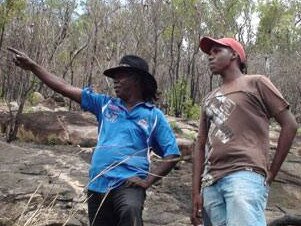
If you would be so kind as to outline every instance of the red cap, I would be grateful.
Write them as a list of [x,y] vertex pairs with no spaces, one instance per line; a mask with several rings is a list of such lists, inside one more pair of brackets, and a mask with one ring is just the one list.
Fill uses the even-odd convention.
[[241,62],[245,63],[246,61],[246,57],[244,49],[241,43],[236,40],[232,38],[227,38],[215,39],[208,37],[204,37],[200,40],[200,44],[199,46],[204,53],[210,54],[210,52],[211,48],[215,45],[219,45],[227,47],[229,47],[232,49],[239,55]]

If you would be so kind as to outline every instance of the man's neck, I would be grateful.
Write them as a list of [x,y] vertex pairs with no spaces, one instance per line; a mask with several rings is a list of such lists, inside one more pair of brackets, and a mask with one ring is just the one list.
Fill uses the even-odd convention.
[[226,84],[230,83],[243,75],[239,68],[237,67],[231,67],[233,68],[229,68],[221,74],[222,79],[223,81],[223,85],[228,85]]
[[124,100],[125,102],[126,107],[129,111],[130,110],[135,106],[140,103],[144,102],[145,101],[141,98],[129,98],[128,100]]

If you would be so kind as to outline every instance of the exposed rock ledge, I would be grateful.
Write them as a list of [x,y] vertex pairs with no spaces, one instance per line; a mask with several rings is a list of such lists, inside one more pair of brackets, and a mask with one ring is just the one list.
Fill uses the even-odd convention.
[[[46,140],[49,145],[60,141],[64,144],[68,143],[73,145],[60,145],[48,146],[40,144],[26,143],[20,141],[9,144],[0,138],[0,225],[10,226],[15,225],[46,226],[64,225],[81,226],[87,225],[87,212],[84,189],[87,182],[87,177],[91,148],[81,148],[75,145],[79,143],[83,146],[93,146],[95,140],[90,140],[83,142],[82,138],[76,138],[76,136],[83,137],[90,127],[96,135],[96,122],[90,115],[69,113],[54,112],[50,113],[32,113],[30,119],[23,118],[19,139],[23,137],[21,131],[25,131],[29,128],[35,128],[32,138],[38,137],[41,141]],[[148,196],[146,202],[143,216],[146,226],[164,225],[171,226],[179,226],[190,225],[189,218],[190,212],[191,168],[191,161],[181,161],[171,173],[158,184],[147,191]],[[288,216],[300,216],[301,210],[301,180],[300,176],[301,168],[301,140],[298,136],[276,180],[272,185],[266,216],[269,221],[278,218]],[[179,141],[187,148],[187,156],[189,156],[193,145],[193,140],[187,139],[194,136],[198,126],[173,118],[169,118],[170,121],[177,121],[176,126],[184,130],[188,130],[177,135]],[[277,128],[271,128],[271,157],[280,131]],[[50,128],[52,138],[43,139],[46,128]],[[69,121],[74,123],[74,129],[70,129]],[[90,133],[87,138],[95,136]],[[60,138],[67,138],[64,142]],[[76,144],[71,141],[77,140]],[[72,134],[77,134],[74,138]]]
[[[93,147],[96,145],[97,137],[97,122],[95,118],[92,114],[83,112],[65,111],[51,112],[53,111],[44,111],[40,112],[26,113],[20,115],[18,132],[17,137],[20,141],[51,145],[57,144],[62,145],[66,144],[77,145],[81,147]],[[181,149],[183,156],[190,156],[193,148],[197,132],[197,122],[192,122],[188,123],[180,119],[172,117],[168,117],[168,119],[174,126],[177,133],[177,140],[178,144]],[[2,129],[6,128],[8,114],[4,112],[0,112],[0,124]]]

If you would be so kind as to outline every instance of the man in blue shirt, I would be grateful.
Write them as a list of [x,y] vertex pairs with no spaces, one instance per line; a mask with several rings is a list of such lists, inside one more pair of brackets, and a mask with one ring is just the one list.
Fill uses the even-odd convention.
[[[134,55],[126,55],[121,60],[119,66],[104,71],[104,75],[114,79],[114,88],[117,98],[102,94],[95,93],[90,87],[82,89],[69,85],[65,81],[50,73],[23,53],[13,48],[8,49],[16,54],[14,60],[16,65],[26,70],[30,70],[49,87],[67,97],[81,104],[81,108],[95,115],[99,123],[98,130],[98,141],[92,159],[89,173],[88,196],[88,208],[90,225],[115,226],[136,226],[143,225],[142,212],[146,189],[169,172],[176,163],[180,154],[175,137],[164,115],[152,102],[156,99],[157,83],[153,76],[149,73],[148,64],[141,58]],[[152,150],[164,160],[150,172],[150,154]]]

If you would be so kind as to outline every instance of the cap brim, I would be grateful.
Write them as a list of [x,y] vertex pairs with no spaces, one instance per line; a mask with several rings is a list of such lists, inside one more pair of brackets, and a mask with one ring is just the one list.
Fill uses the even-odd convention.
[[108,77],[113,78],[114,78],[117,73],[120,72],[136,72],[141,75],[143,75],[143,79],[149,84],[152,85],[156,90],[157,88],[157,83],[154,77],[149,73],[143,70],[141,70],[137,68],[125,66],[120,66],[112,68],[111,68],[104,71],[103,74]]
[[134,70],[130,67],[124,66],[119,66],[117,67],[111,68],[104,71],[103,74],[108,77],[114,78],[115,75],[119,72],[129,72]]
[[211,51],[212,47],[218,45],[228,47],[228,46],[223,43],[222,43],[215,39],[208,37],[204,37],[200,40],[200,44],[199,46],[201,50],[207,54],[210,54],[210,49]]

